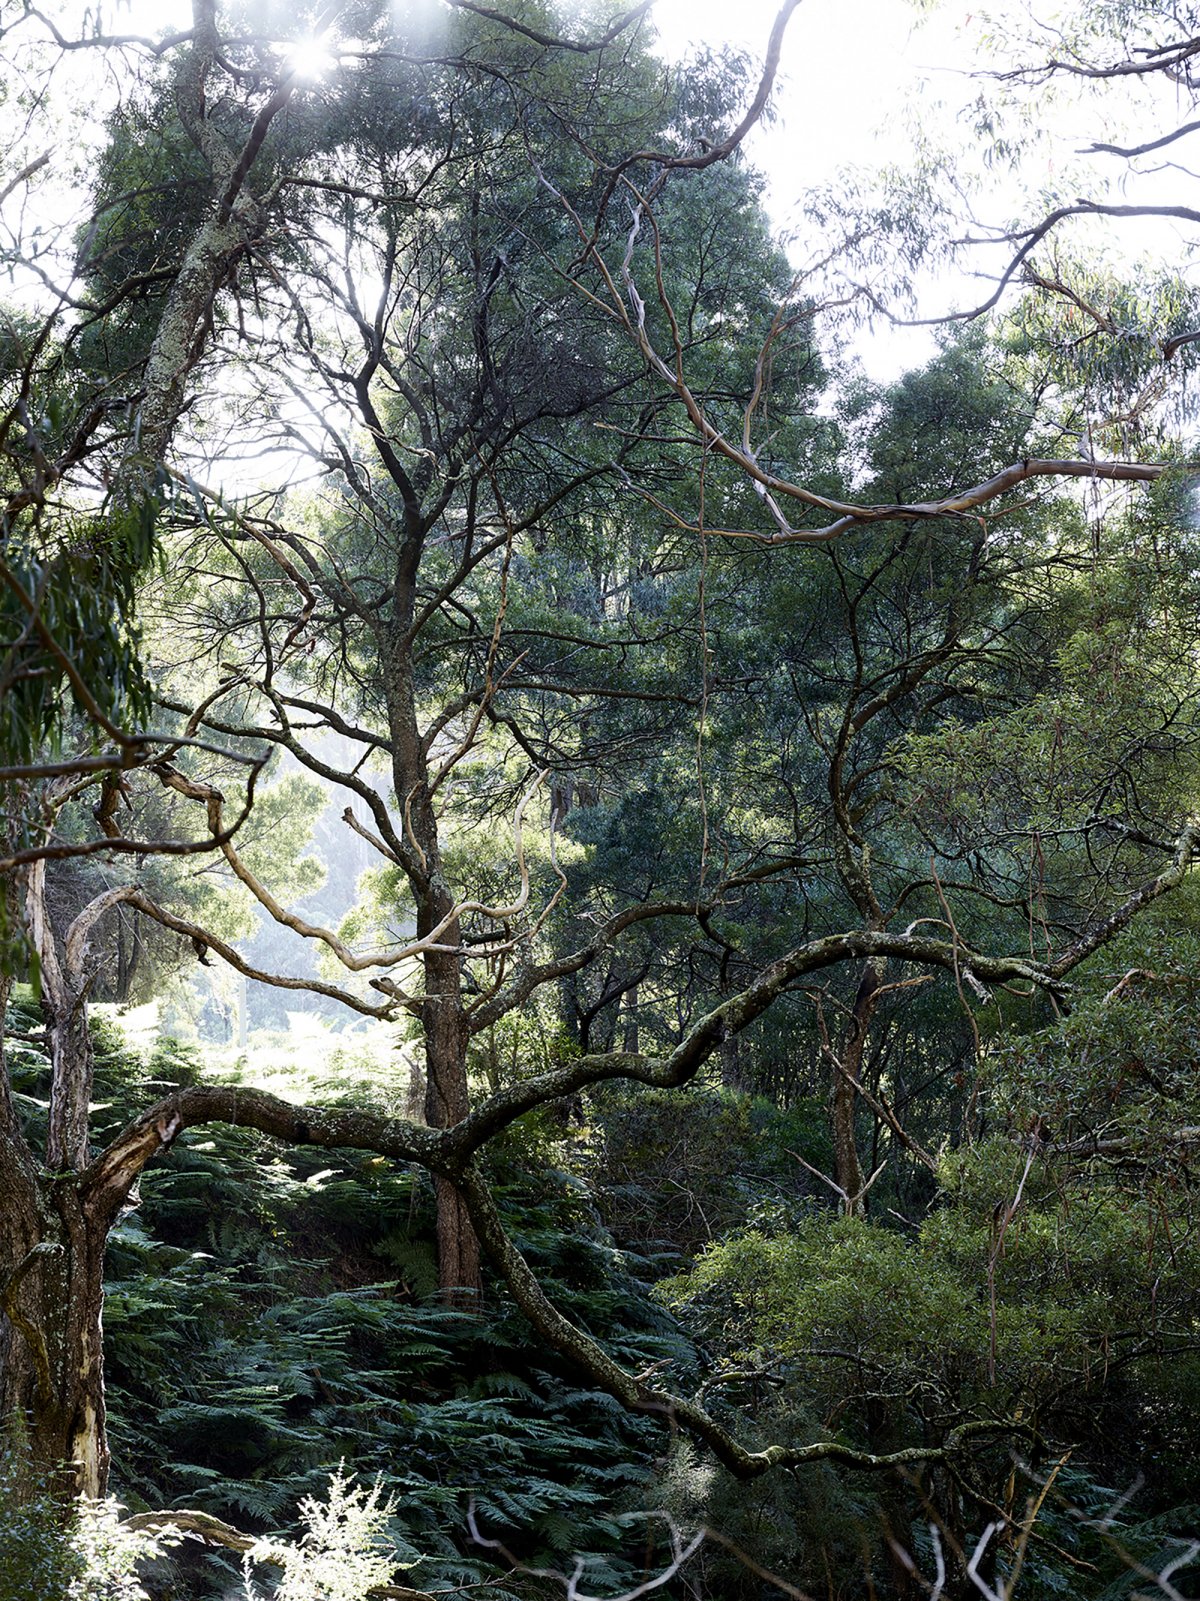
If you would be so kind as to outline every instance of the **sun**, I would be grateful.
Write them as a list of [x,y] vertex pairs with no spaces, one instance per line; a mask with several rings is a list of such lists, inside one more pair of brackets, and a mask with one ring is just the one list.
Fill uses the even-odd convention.
[[337,68],[338,60],[329,47],[329,34],[323,34],[298,40],[287,48],[284,62],[289,71],[302,81],[315,82],[327,77]]

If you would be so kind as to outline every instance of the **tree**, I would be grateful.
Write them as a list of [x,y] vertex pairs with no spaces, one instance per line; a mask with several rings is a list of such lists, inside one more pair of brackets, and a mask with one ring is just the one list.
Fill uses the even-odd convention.
[[[469,184],[497,151],[510,164],[535,123],[558,133],[570,108],[555,77],[561,58],[599,64],[599,85],[615,70],[625,91],[641,66],[603,53],[636,22],[641,7],[578,49],[528,24],[467,16],[459,53],[425,59],[425,41],[396,38],[382,14],[361,20],[372,36],[367,77],[340,77],[331,103],[279,133],[281,114],[296,96],[299,69],[278,66],[276,41],[260,35],[221,36],[214,7],[198,3],[191,32],[156,44],[101,35],[73,42],[84,48],[140,51],[166,66],[178,115],[167,137],[167,181],[148,184],[144,149],[130,141],[153,120],[137,97],[116,113],[113,144],[101,170],[98,213],[82,240],[83,293],[64,296],[73,316],[53,348],[49,375],[80,370],[92,385],[111,385],[113,360],[141,380],[131,432],[97,433],[112,408],[98,401],[50,468],[41,441],[34,439],[35,481],[20,482],[10,510],[44,510],[47,490],[84,458],[112,461],[114,516],[132,499],[142,508],[164,500],[159,468],[224,313],[218,292],[232,285],[235,314],[244,318],[271,277],[282,217],[301,238],[318,217],[312,196],[364,213],[382,198],[363,186],[362,163],[336,184],[312,175],[311,161],[366,146],[379,151],[376,177],[388,186],[382,247],[387,272],[435,272],[447,240],[421,231],[422,187],[444,175],[469,261],[465,284],[481,301],[458,337],[450,328],[429,343],[439,362],[435,406],[452,408],[447,428],[414,406],[419,428],[445,455],[444,482],[469,461],[484,485],[516,408],[521,426],[556,425],[603,396],[607,382],[546,346],[558,387],[543,393],[551,368],[527,363],[520,342],[526,307],[502,329],[507,350],[491,343],[489,302],[504,296],[505,243],[493,233],[501,218],[483,217],[492,237],[482,240]],[[67,657],[62,667],[83,699],[85,715],[117,741],[118,751],[31,766],[21,779],[61,773],[61,786],[47,792],[39,839],[12,854],[9,866],[27,861],[26,919],[42,968],[55,1066],[49,1170],[79,1172],[88,1165],[86,1114],[92,1072],[86,1024],[89,937],[97,919],[113,907],[139,904],[133,885],[107,891],[75,916],[60,961],[44,902],[45,858],[94,851],[192,850],[227,845],[252,804],[256,759],[241,815],[227,824],[218,790],[185,776],[170,759],[197,731],[174,731],[159,741],[123,732],[84,691],[84,672]],[[128,1164],[71,1190],[68,1219],[38,1199],[40,1180],[9,1105],[5,1169],[19,1218],[7,1271],[6,1415],[32,1410],[37,1459],[79,1462],[81,1488],[97,1490],[105,1473],[98,1351],[99,1275],[103,1236],[134,1173]],[[384,672],[395,724],[397,773],[406,808],[404,832],[384,825],[384,843],[421,881],[418,938],[429,977],[430,1099],[435,1124],[458,1120],[466,1110],[461,1015],[438,1004],[439,994],[459,1008],[458,910],[443,884],[430,798],[413,794],[429,758],[418,744],[411,687]],[[97,840],[48,839],[63,806],[85,787],[67,776],[141,764],[153,744],[157,777],[207,807],[208,834],[176,845],[120,838],[115,825],[122,780],[104,780]],[[433,476],[426,468],[411,479],[377,417],[371,379],[391,353],[368,337],[367,358],[352,387],[391,477],[399,524],[396,630],[403,634],[406,572],[445,502],[435,485],[430,509],[420,504]],[[285,650],[298,642],[314,598],[302,568],[255,518],[235,518],[236,535],[263,548],[304,602]],[[452,1186],[445,1185],[446,1281],[469,1286],[476,1279],[473,1239]],[[38,649],[63,659],[50,609],[22,590]],[[21,394],[33,390],[48,339],[40,333],[14,366]],[[65,1294],[81,1321],[47,1343],[56,1302]],[[37,691],[44,676],[36,656],[13,669]],[[381,1004],[357,1003],[358,1009],[380,1016],[396,1008],[395,992]],[[162,68],[147,92],[164,108],[167,81]],[[397,96],[426,113],[396,123]],[[319,280],[324,270],[310,234],[307,270]],[[578,157],[586,185],[600,147]],[[45,732],[55,703],[47,702],[31,740]],[[103,607],[122,597],[110,584],[100,587]],[[40,15],[61,50],[73,43]],[[624,113],[609,138],[630,139]],[[152,233],[156,212],[171,222],[166,234]],[[66,1287],[45,1265],[65,1261]],[[222,942],[188,927],[199,947]],[[111,516],[95,536],[111,547]],[[372,332],[359,314],[355,338]],[[493,525],[485,554],[498,548]]]
[[[105,1477],[99,1312],[103,1239],[141,1171],[190,1126],[227,1121],[298,1145],[371,1150],[434,1175],[443,1288],[471,1294],[481,1245],[539,1335],[632,1409],[677,1419],[741,1477],[828,1458],[871,1468],[949,1459],[1008,1420],[971,1417],[936,1442],[877,1452],[826,1439],[750,1449],[700,1405],[625,1369],[553,1306],[502,1225],[476,1158],[487,1143],[528,1112],[612,1079],[679,1089],[786,994],[841,963],[879,984],[885,962],[1058,995],[1075,967],[1185,876],[1195,828],[1177,816],[1168,866],[1076,892],[1045,957],[1029,955],[1024,921],[937,919],[945,887],[909,873],[885,899],[863,818],[885,807],[890,738],[917,732],[942,693],[965,696],[968,671],[1004,652],[1023,603],[1017,579],[1040,568],[980,510],[1030,480],[1084,477],[1079,463],[1043,455],[997,458],[991,436],[949,462],[931,450],[919,491],[887,483],[879,501],[854,496],[830,429],[810,414],[820,374],[807,306],[777,312],[786,277],[731,154],[768,91],[786,7],[748,111],[736,123],[720,70],[669,93],[627,34],[634,12],[585,41],[558,38],[546,17],[460,7],[436,52],[368,6],[320,105],[285,120],[299,85],[269,35],[220,34],[215,10],[199,4],[190,36],[161,46],[164,71],[113,123],[82,324],[122,286],[110,335],[142,386],[134,436],[111,441],[118,489],[157,471],[158,526],[177,562],[170,605],[203,642],[161,705],[176,720],[137,765],[204,816],[181,849],[211,848],[278,923],[323,946],[350,976],[337,983],[257,971],[213,928],[126,881],[85,905],[59,941],[44,910],[48,855],[140,847],[110,834],[121,791],[110,777],[85,843],[52,838],[92,769],[51,793],[24,887],[27,924],[41,963],[55,1074],[46,1152],[25,1142],[11,1098],[0,1107],[0,1175],[8,1208],[2,1412],[23,1418],[40,1464],[73,1463],[80,1488],[100,1489]],[[734,836],[719,870],[705,853],[706,792],[700,791],[701,866],[688,838],[639,888],[566,904],[555,852],[583,783],[631,794],[654,764],[682,790],[680,754],[706,726],[715,660],[709,580],[718,577],[735,648],[749,621],[732,603],[749,566],[763,595],[786,612],[762,546],[831,545],[823,570],[833,607],[806,617],[825,681],[791,715],[812,721],[818,759],[773,776],[782,790],[822,776],[833,824],[817,823],[829,892],[811,918],[740,942],[721,928],[733,896],[769,895],[802,873],[813,813],[800,807],[783,853]],[[165,1096],[95,1154],[88,1143],[90,942],[101,916],[121,905],[258,979],[318,991],[367,1016],[414,1018],[428,1073],[425,1123],[201,1083]],[[383,908],[412,918],[372,950],[288,911],[239,846],[209,755],[239,760],[254,778],[275,747],[352,797],[345,823],[379,852]],[[630,932],[652,930],[651,968],[673,941],[703,973],[675,1017],[470,1099],[468,1043],[609,958]],[[186,470],[183,413],[196,433],[255,421],[250,450],[303,449],[321,474],[321,495],[262,494],[236,506]],[[854,1139],[862,1053],[878,995],[867,989],[838,1058],[840,1185],[853,1209],[863,1198]],[[510,815],[516,875],[472,859],[468,821]],[[181,108],[152,184],[137,133],[171,103]],[[162,239],[152,228],[161,184],[191,223]],[[1086,475],[1156,483],[1165,467],[1120,462]],[[729,553],[694,562],[716,535],[749,534],[750,558]],[[599,992],[629,995],[641,959],[620,958]],[[754,445],[769,381],[778,432]],[[889,618],[875,593],[894,578],[902,601]],[[789,498],[814,518],[793,528],[779,508]],[[864,528],[868,535],[843,555],[834,538]],[[635,287],[640,272],[657,286],[649,307]],[[540,857],[525,843],[539,809]],[[333,733],[354,753],[328,758]]]

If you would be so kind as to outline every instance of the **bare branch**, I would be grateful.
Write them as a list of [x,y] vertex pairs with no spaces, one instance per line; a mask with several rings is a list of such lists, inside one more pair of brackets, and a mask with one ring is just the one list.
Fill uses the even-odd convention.
[[[1109,941],[1124,928],[1146,907],[1181,884],[1194,862],[1200,838],[1200,823],[1192,822],[1183,830],[1177,842],[1172,862],[1165,870],[1133,892],[1115,912],[1097,922],[1047,968],[1047,972],[1056,980],[1062,978],[1089,955]],[[973,958],[969,963],[977,974],[981,971]]]
[[369,1151],[403,1162],[416,1162],[434,1172],[444,1171],[447,1133],[386,1115],[355,1108],[327,1108],[293,1104],[262,1091],[227,1085],[205,1085],[182,1089],[156,1103],[128,1125],[80,1175],[81,1194],[94,1215],[112,1218],[145,1165],[170,1146],[183,1129],[215,1122],[254,1129],[292,1145]]
[[391,997],[386,1004],[377,1006],[348,991],[315,979],[300,979],[261,970],[246,961],[234,947],[202,926],[174,914],[151,900],[140,891],[136,890],[125,898],[124,903],[162,925],[192,940],[196,945],[213,951],[229,965],[246,976],[274,987],[319,994],[337,1001],[362,1015],[385,1020],[393,1018],[398,1007],[418,1004],[392,984],[387,985],[386,993]]
[[604,33],[593,40],[577,41],[547,34],[526,24],[503,12],[477,3],[473,0],[445,0],[452,8],[467,11],[500,24],[510,30],[544,47],[583,54],[591,54],[602,50],[647,14],[655,0],[643,0],[617,17]]
[[1108,153],[1127,158],[1133,158],[1162,148],[1200,129],[1200,119],[1182,125],[1173,131],[1156,139],[1135,146],[1122,146],[1106,143],[1095,143],[1085,148],[1087,153]]

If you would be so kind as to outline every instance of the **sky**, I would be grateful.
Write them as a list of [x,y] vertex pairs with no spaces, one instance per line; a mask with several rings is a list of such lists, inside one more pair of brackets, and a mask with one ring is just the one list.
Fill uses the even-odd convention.
[[[828,178],[842,163],[876,161],[911,103],[916,77],[949,76],[931,71],[955,62],[953,29],[944,18],[924,25],[916,8],[902,0],[804,0],[787,26],[776,93],[777,124],[753,136],[751,150],[772,177],[772,203],[781,220],[802,184]],[[678,59],[700,42],[712,47],[728,44],[762,57],[776,12],[775,0],[737,0],[736,5],[707,0],[657,0],[652,11],[664,55]]]
[[[841,170],[913,165],[922,134],[954,154],[966,204],[987,224],[1038,221],[1048,192],[1165,205],[1200,201],[1191,191],[1198,176],[1179,161],[1153,156],[1137,164],[1084,152],[1096,140],[1144,139],[1167,131],[1195,114],[1189,94],[1162,82],[1085,85],[1062,79],[1012,108],[1010,130],[1018,130],[1022,112],[1033,113],[1022,131],[1027,143],[1019,167],[1002,160],[987,165],[970,109],[982,93],[996,94],[987,70],[1005,64],[992,50],[992,38],[1030,62],[1057,51],[1055,27],[1077,8],[1063,0],[817,0],[802,0],[787,29],[774,101],[777,116],[747,141],[749,158],[768,176],[767,206],[778,229],[794,234],[793,260],[803,255],[805,190],[835,180]],[[679,58],[698,42],[731,45],[762,57],[778,0],[656,0],[654,14],[666,56]],[[1072,223],[1070,237],[1117,267],[1188,267],[1196,231],[1177,221],[1140,219],[1123,223]],[[860,361],[870,376],[884,382],[932,355],[936,336],[931,330],[890,327],[878,319],[852,337]],[[972,277],[959,269],[927,281],[920,295],[920,314],[933,317],[986,299],[1008,253],[978,254]]]
[[[777,229],[798,235],[792,254],[798,263],[804,252],[803,202],[808,189],[829,182],[848,166],[869,168],[915,159],[915,107],[942,126],[952,122],[963,100],[971,94],[969,37],[960,36],[961,5],[950,3],[927,17],[906,0],[805,0],[791,19],[784,41],[772,120],[754,131],[747,144],[747,156],[767,177],[766,203]],[[682,57],[699,42],[714,48],[726,44],[762,58],[777,8],[776,0],[656,0],[654,15],[663,53],[670,59]],[[903,330],[877,322],[854,339],[859,360],[870,377],[883,382],[930,357],[937,344],[930,329]]]

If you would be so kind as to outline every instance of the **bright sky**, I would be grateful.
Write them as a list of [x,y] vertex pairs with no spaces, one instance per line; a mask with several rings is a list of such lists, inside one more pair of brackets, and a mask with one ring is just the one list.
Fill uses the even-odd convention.
[[[904,119],[913,94],[913,76],[927,63],[945,61],[951,29],[944,25],[921,27],[917,9],[901,0],[804,0],[787,26],[776,98],[779,119],[775,127],[754,136],[755,160],[772,171],[774,208],[787,209],[800,187],[827,177],[844,163],[879,160],[880,136]],[[763,56],[777,8],[774,0],[656,0],[653,13],[664,52],[669,58],[682,56],[699,43],[714,47],[726,44]],[[893,145],[887,158],[900,154]]]
[[[929,18],[906,0],[804,0],[788,25],[774,100],[775,118],[750,136],[746,151],[768,178],[767,205],[778,228],[798,234],[792,257],[804,258],[803,197],[810,188],[832,180],[842,168],[908,163],[914,156],[915,111],[945,127],[972,92],[967,73],[972,64],[969,37],[960,37],[958,22],[964,14],[957,3],[944,4]],[[656,0],[654,15],[665,55],[679,58],[700,43],[714,48],[726,44],[762,58],[776,13],[776,0]],[[858,356],[870,376],[883,382],[929,358],[936,346],[929,329],[904,330],[878,324],[855,340]]]

